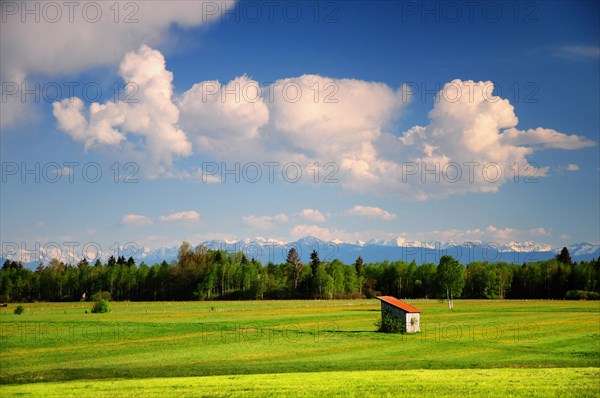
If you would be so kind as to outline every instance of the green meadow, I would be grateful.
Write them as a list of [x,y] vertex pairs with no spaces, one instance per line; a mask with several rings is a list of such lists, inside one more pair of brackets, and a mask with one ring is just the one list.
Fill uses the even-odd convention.
[[13,314],[14,305],[0,309],[0,392],[2,397],[21,396],[328,396],[483,396],[600,397],[600,303],[591,301],[503,301],[457,300],[453,312],[448,311],[445,303],[432,300],[409,300],[411,304],[421,309],[421,333],[406,335],[388,335],[375,332],[374,322],[380,317],[378,300],[326,301],[154,302],[112,302],[110,314],[90,314],[91,303],[26,303],[23,315]]

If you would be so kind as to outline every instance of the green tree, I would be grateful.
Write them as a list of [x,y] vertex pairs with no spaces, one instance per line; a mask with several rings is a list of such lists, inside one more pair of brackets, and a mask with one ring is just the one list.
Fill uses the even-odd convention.
[[362,295],[363,283],[364,283],[363,268],[363,261],[362,257],[359,256],[356,260],[354,264],[354,266],[356,274],[356,281],[359,293],[360,294]]
[[344,271],[346,267],[340,260],[336,259],[327,265],[327,272],[333,280],[333,294],[340,294],[344,293],[345,273]]
[[492,267],[486,262],[474,262],[467,265],[465,272],[465,282],[464,293],[466,298],[486,299],[495,298],[497,289],[497,276]]
[[359,256],[356,260],[354,264],[355,269],[357,277],[362,275],[362,270],[364,262],[361,256]]
[[390,311],[386,309],[382,314],[382,318],[375,322],[375,326],[378,328],[378,332],[389,333],[395,333],[397,334],[406,332],[406,329],[401,319],[394,316]]
[[570,254],[567,248],[565,247],[564,246],[560,253],[555,257],[558,262],[569,265],[572,265],[572,262]]
[[360,289],[357,275],[354,268],[349,266],[344,266],[344,293],[348,294],[353,293]]
[[460,297],[465,284],[464,271],[462,265],[452,257],[448,255],[445,255],[441,257],[436,273],[436,280],[439,293],[443,294],[445,293],[447,300],[449,309],[453,310],[453,301],[454,297]]
[[148,282],[148,277],[150,269],[146,263],[142,261],[137,269],[135,278],[136,282],[135,291],[135,300],[146,300],[146,289]]
[[110,312],[110,305],[108,301],[104,299],[100,299],[100,300],[95,302],[92,307],[91,312],[94,313],[105,313]]
[[115,266],[117,261],[116,260],[114,256],[115,255],[111,255],[108,260],[107,265],[113,267],[111,266]]
[[292,278],[294,285],[294,289],[297,289],[300,278],[302,274],[304,265],[303,265],[296,249],[293,246],[288,252],[286,260],[286,264],[290,267],[292,274]]
[[502,262],[496,264],[497,284],[497,291],[499,299],[504,299],[506,294],[510,287],[513,279],[513,270],[510,264]]
[[311,261],[312,279],[312,283],[313,293],[321,296],[322,292],[322,278],[319,274],[319,267],[321,263],[317,251],[313,250],[310,256]]
[[415,287],[418,287],[417,294],[420,298],[421,297],[429,298],[434,296],[434,289],[435,285],[434,283],[436,271],[436,267],[434,263],[425,263],[420,266],[416,268],[415,275]]

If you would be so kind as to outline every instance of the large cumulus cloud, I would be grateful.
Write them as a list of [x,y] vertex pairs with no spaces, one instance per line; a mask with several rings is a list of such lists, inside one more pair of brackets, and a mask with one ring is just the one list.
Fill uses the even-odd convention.
[[[235,1],[225,0],[216,2],[211,0],[177,0],[173,1],[110,2],[106,1],[58,2],[28,2],[20,1],[2,2],[2,19],[0,41],[0,69],[2,82],[13,82],[19,85],[27,81],[29,75],[55,76],[78,72],[95,67],[116,65],[126,52],[145,44],[155,46],[170,40],[169,28],[174,24],[184,27],[199,26],[219,19],[223,13],[235,6]],[[25,114],[26,104],[18,100],[18,96],[10,96],[3,105],[0,127],[8,126],[22,119]]]
[[117,103],[91,104],[87,110],[79,99],[68,99],[54,105],[54,112],[60,128],[87,148],[107,147],[150,155],[149,175],[195,175],[195,171],[177,172],[172,160],[195,155],[199,160],[208,159],[227,162],[299,162],[306,167],[315,162],[333,162],[338,169],[336,177],[344,189],[420,199],[472,192],[492,192],[524,170],[534,170],[538,177],[545,175],[548,168],[534,166],[527,158],[535,151],[545,149],[576,149],[597,145],[591,140],[545,128],[519,130],[517,114],[508,100],[492,95],[494,83],[456,80],[446,83],[437,97],[425,126],[415,126],[403,132],[395,132],[395,122],[406,106],[407,88],[393,88],[382,83],[348,79],[337,79],[316,75],[305,75],[295,78],[284,78],[264,87],[245,74],[227,83],[207,80],[196,84],[174,99],[172,87],[172,74],[166,69],[163,54],[144,45],[138,50],[127,54],[121,63],[120,73],[124,80],[139,82],[141,97],[138,104]]
[[121,62],[120,73],[124,80],[136,82],[139,89],[135,102],[115,102],[109,101],[103,104],[93,103],[86,110],[81,98],[69,98],[53,104],[55,116],[61,129],[75,140],[83,143],[86,150],[98,146],[107,146],[119,149],[131,157],[140,158],[149,158],[153,165],[161,170],[165,166],[170,166],[174,157],[189,156],[192,152],[192,146],[184,132],[178,128],[179,110],[172,100],[172,73],[165,69],[165,59],[161,53],[144,45],[136,52],[128,53]]

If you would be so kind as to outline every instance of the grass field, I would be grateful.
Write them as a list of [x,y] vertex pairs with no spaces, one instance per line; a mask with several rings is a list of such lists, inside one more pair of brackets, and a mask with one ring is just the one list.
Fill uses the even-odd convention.
[[84,314],[92,306],[88,303],[49,303],[25,304],[26,312],[19,316],[12,313],[14,306],[0,309],[0,393],[2,397],[30,395],[37,396],[250,396],[531,396],[600,397],[600,303],[564,301],[457,301],[453,313],[444,304],[431,300],[414,300],[409,302],[421,309],[421,333],[410,335],[388,335],[376,333],[374,323],[379,316],[379,302],[375,300],[350,300],[345,301],[257,301],[253,302],[113,303],[110,314]]

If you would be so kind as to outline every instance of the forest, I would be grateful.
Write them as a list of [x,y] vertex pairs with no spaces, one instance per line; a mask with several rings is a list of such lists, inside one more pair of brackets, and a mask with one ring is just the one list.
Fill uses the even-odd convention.
[[401,298],[437,298],[498,299],[600,299],[600,260],[573,262],[566,247],[552,260],[520,264],[504,263],[473,262],[464,266],[450,256],[443,256],[438,264],[395,261],[365,263],[359,256],[353,264],[345,264],[338,260],[320,261],[318,252],[312,251],[310,263],[304,264],[294,248],[289,249],[285,263],[264,265],[240,252],[231,253],[220,250],[209,250],[202,246],[193,247],[183,241],[176,260],[150,265],[143,263],[136,264],[133,258],[111,257],[104,263],[97,259],[92,265],[84,258],[76,264],[66,264],[53,258],[47,265],[40,264],[35,271],[25,268],[19,262],[6,260],[0,271],[0,302],[69,301],[89,300],[95,293],[102,292],[117,301],[157,301],[287,299],[326,299],[369,298],[379,295],[390,295]]

